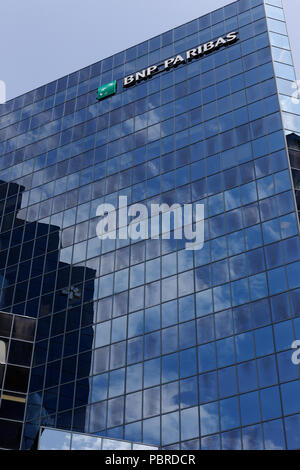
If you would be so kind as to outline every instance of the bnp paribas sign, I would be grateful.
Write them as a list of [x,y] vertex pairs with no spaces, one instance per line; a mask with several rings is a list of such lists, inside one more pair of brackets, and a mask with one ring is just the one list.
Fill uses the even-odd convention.
[[172,57],[166,60],[162,64],[158,65],[154,65],[134,74],[128,76],[124,78],[123,83],[123,87],[128,87],[138,83],[151,77],[154,75],[164,71],[169,70],[181,64],[187,63],[202,56],[210,53],[217,50],[222,47],[232,44],[238,40],[238,32],[230,32],[224,37],[219,38],[215,41],[211,41],[202,45],[196,47],[185,52],[185,54]]
[[[171,69],[177,67],[178,65],[188,63],[203,56],[211,53],[221,48],[232,44],[238,40],[238,32],[229,32],[226,36],[218,38],[216,41],[211,41],[192,49],[188,50],[184,54],[175,56],[165,60],[162,64],[150,66],[144,70],[128,76],[123,79],[123,86],[126,88],[132,86],[157,74]],[[117,91],[117,81],[111,82],[98,88],[97,98],[99,101],[109,96],[114,95]]]

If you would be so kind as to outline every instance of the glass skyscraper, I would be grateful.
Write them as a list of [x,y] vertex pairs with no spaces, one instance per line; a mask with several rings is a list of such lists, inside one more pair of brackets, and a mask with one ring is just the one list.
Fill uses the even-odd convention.
[[[70,436],[78,433],[172,449],[300,449],[300,369],[293,357],[292,343],[300,339],[300,250],[299,235],[300,185],[300,120],[298,92],[281,0],[240,0],[14,99],[0,106],[0,447],[6,449],[37,449],[41,429],[55,428]],[[205,204],[204,244],[201,249],[187,250],[183,241],[175,237],[137,240],[119,238],[100,240],[96,230],[99,219],[96,208],[105,203],[117,206],[119,196],[126,196],[129,204]],[[30,321],[31,335],[25,338],[14,336],[13,322]],[[35,326],[36,330],[32,361],[31,351]]]

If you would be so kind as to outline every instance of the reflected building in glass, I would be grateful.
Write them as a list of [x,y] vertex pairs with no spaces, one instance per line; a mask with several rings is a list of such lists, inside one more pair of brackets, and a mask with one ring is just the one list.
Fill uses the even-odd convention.
[[27,393],[35,334],[36,324],[36,319],[17,315],[7,314],[0,311],[0,447],[8,449],[16,450],[20,449],[24,419],[24,415],[27,398]]
[[[121,441],[172,449],[300,449],[300,369],[293,357],[292,343],[300,337],[299,152],[300,117],[298,91],[281,0],[240,0],[14,99],[0,107],[0,309],[4,318],[19,318],[36,323],[33,358],[28,365],[28,387],[24,385],[24,405],[17,420],[13,413],[7,417],[4,386],[0,411],[0,429],[10,429],[16,440],[0,441],[0,448],[37,449],[42,427],[66,434],[69,447],[84,433],[86,442]],[[205,237],[203,249],[186,250],[184,241],[175,237],[150,239],[98,239],[96,230],[99,219],[96,208],[105,203],[118,206],[119,195],[128,197],[128,204],[205,204]],[[0,352],[7,363],[5,336],[0,328]]]

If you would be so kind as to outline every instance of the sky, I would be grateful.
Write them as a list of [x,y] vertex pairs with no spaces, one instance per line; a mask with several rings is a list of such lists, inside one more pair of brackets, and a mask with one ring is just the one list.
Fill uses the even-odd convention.
[[[0,31],[1,56],[0,69],[0,81],[5,81],[7,100],[45,84],[168,30],[232,2],[229,0],[183,0],[131,0],[126,2],[121,0],[22,0],[1,0]],[[299,24],[300,0],[283,0],[294,59],[298,77],[300,79],[300,31]]]

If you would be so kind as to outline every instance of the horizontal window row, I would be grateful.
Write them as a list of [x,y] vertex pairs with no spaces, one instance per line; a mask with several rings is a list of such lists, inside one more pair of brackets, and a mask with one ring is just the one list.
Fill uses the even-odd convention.
[[[168,160],[173,160],[172,153],[166,155],[162,160],[157,159],[132,170],[137,172],[135,178],[143,179],[143,169],[150,176],[154,176],[146,182],[142,182],[134,185],[130,188],[126,189],[132,182],[130,169],[105,180],[103,172],[104,167],[100,165],[96,166],[95,170],[102,170],[102,179],[80,189],[79,199],[74,200],[73,205],[103,196],[108,191],[113,191],[112,199],[107,197],[105,202],[113,202],[116,206],[117,196],[116,190],[121,189],[120,195],[127,196],[130,202],[135,202],[158,194],[163,190],[168,191],[174,187],[176,174],[179,185],[187,183],[192,176],[189,172],[189,167],[184,168],[189,161],[201,158],[206,145],[208,153],[215,154],[211,157],[193,164],[191,168],[196,175],[195,179],[200,181],[192,184],[196,191],[193,195],[196,199],[216,193],[228,188],[228,175],[233,174],[235,170],[225,172],[226,168],[238,163],[239,164],[264,156],[268,153],[273,153],[285,147],[286,143],[282,131],[258,138],[252,144],[246,142],[237,148],[233,147],[236,136],[243,140],[246,129],[242,126],[234,132],[228,132],[216,137],[212,137],[205,142],[200,142],[190,147],[188,151],[184,148],[176,153],[175,161],[181,168],[170,174],[170,181],[164,176],[154,177],[158,172],[157,165],[167,170]],[[29,192],[23,192],[16,196],[20,187],[26,180],[20,179],[21,185],[9,184],[2,181],[1,189],[2,197],[11,192],[16,195],[8,200],[8,206],[5,212],[10,212],[17,205],[25,208],[29,204],[33,204],[52,197],[63,188],[63,192],[67,191],[70,183],[75,184],[79,173],[59,180],[60,182],[55,191],[55,182],[51,182]],[[282,153],[272,165],[274,169],[279,166],[279,169],[286,166]],[[55,200],[55,206],[60,201],[68,201],[68,195],[72,199],[77,194],[73,191],[68,193],[67,198],[63,197],[58,194]],[[249,175],[244,176],[249,180],[254,177],[250,164],[241,167],[247,173],[247,167]],[[169,152],[174,152],[174,142],[169,138],[166,142]],[[222,174],[220,156],[216,153],[222,151],[222,167],[224,167],[226,179]],[[38,217],[36,206],[32,208],[34,221]],[[202,194],[198,195],[196,190],[197,184],[203,187]],[[207,173],[207,181],[198,179]],[[18,212],[21,219],[23,215],[24,210]],[[185,191],[190,187],[186,186],[179,191]],[[49,202],[44,204],[44,210],[49,206]],[[158,144],[157,150],[158,156],[161,150]],[[160,177],[162,181],[162,185],[166,188],[160,188]],[[256,165],[261,165],[262,159]],[[19,201],[22,193],[21,205]],[[189,202],[191,196],[187,195]],[[92,201],[95,206],[97,201]]]
[[[235,336],[236,344],[234,357],[234,345],[227,359],[219,357],[218,366],[223,367],[229,365],[231,360],[241,362],[273,352],[272,328],[268,325],[272,321],[284,320],[290,315],[289,296],[285,293],[271,298],[271,311],[267,299],[231,309],[225,310],[216,314],[185,322],[189,319],[195,318],[194,296],[189,296],[179,300],[180,311],[180,320],[186,323],[175,324],[177,315],[176,302],[173,310],[174,301],[163,305],[161,315],[158,306],[129,315],[128,320],[125,316],[114,319],[110,322],[101,323],[96,326],[83,328],[79,331],[68,332],[68,328],[77,326],[71,324],[69,312],[66,328],[66,334],[56,336],[40,341],[36,344],[33,364],[37,365],[58,360],[79,353],[82,364],[86,364],[84,371],[88,375],[122,367],[163,354],[169,354],[180,349],[191,347],[197,344],[204,344],[227,337],[219,343],[221,352],[222,345],[234,344],[229,336],[241,331],[247,332]],[[290,321],[284,321],[273,325],[274,330],[276,351],[286,350],[292,354],[291,346],[294,340],[293,326]],[[259,349],[259,345],[254,343],[253,331],[248,331],[253,327],[261,327],[266,324],[264,329],[258,331],[258,335],[265,333],[265,338],[269,338],[269,345],[267,350]],[[37,338],[49,337],[45,329],[49,322],[47,317],[41,320]],[[293,315],[300,315],[295,302],[299,299],[299,289],[290,293],[293,311]],[[57,331],[59,316],[55,316],[51,328],[51,335]],[[172,380],[173,375],[169,375],[166,368],[163,381]],[[290,375],[293,369],[292,365],[286,369],[286,381]],[[296,338],[299,327],[299,321],[295,320]],[[102,349],[90,351],[93,345],[102,347]],[[76,370],[76,362],[73,361],[74,374]],[[103,333],[107,334],[107,338],[100,338]],[[120,324],[125,331],[120,333]],[[157,330],[163,326],[162,332]],[[161,376],[158,369],[157,377]],[[186,311],[189,306],[191,311]],[[96,356],[101,361],[97,362]],[[295,370],[296,376],[299,371]],[[176,359],[174,366],[178,363]]]
[[[162,153],[176,151],[176,160],[169,154],[162,158],[161,166],[163,171],[167,171],[169,162],[169,169],[183,165],[191,160],[196,161],[211,153],[209,145],[214,135],[220,131],[224,133],[220,138],[224,154],[229,146],[240,145],[244,142],[261,137],[266,134],[281,128],[281,122],[279,114],[271,114],[278,110],[278,100],[275,96],[225,114],[220,118],[211,119],[201,124],[202,113],[200,108],[156,124],[131,136],[131,141],[143,138],[147,140],[155,138],[156,142],[148,142],[148,152],[145,146],[118,156],[113,156],[122,150],[121,140],[105,145],[105,139],[101,136],[103,146],[93,149],[93,147],[83,155],[79,155],[68,160],[60,161],[55,165],[47,166],[49,162],[59,158],[60,150],[48,153],[47,164],[45,155],[39,157],[34,168],[35,159],[22,163],[0,172],[0,177],[3,181],[14,179],[22,183],[26,181],[26,186],[30,185],[34,187],[58,179],[57,187],[54,194],[62,193],[61,184],[67,179],[60,178],[65,175],[69,175],[69,181],[64,191],[73,189],[79,186],[104,177],[112,176],[118,172],[140,164],[146,160],[154,162],[155,168],[151,171],[155,172],[158,160],[153,160]],[[198,144],[200,152],[196,153],[196,147],[195,143],[206,137],[207,142],[206,147],[204,141]],[[67,145],[65,157],[72,153],[72,145]],[[130,183],[135,182],[142,178],[137,175]],[[177,128],[176,137],[172,136],[176,124]],[[183,147],[190,142],[192,144],[190,149]],[[111,157],[106,161],[107,151]],[[86,138],[78,142],[87,143]],[[3,198],[5,194],[5,187],[3,186]],[[232,107],[230,101],[227,107]],[[215,171],[222,170],[220,166]],[[154,176],[150,171],[149,177]],[[27,193],[22,193],[24,198]],[[230,130],[236,127],[236,131]],[[75,173],[81,169],[81,173]],[[127,186],[124,181],[123,187]],[[235,140],[231,144],[230,140]]]
[[[240,396],[189,408],[180,412],[174,411],[156,418],[146,419],[142,422],[138,421],[133,425],[125,426],[125,438],[139,442],[143,439],[149,443],[160,445],[160,432],[162,429],[162,444],[169,444],[182,440],[195,438],[220,432],[253,424],[272,419],[278,419],[283,415],[281,401],[282,397],[284,414],[294,414],[300,411],[295,400],[295,395],[299,390],[299,381],[280,386],[267,388],[259,392],[255,391]],[[126,405],[123,397],[99,403],[88,408],[84,407],[75,409],[72,426],[72,412],[69,413],[70,426],[62,426],[77,431],[82,430],[82,421],[90,433],[95,433],[111,427],[122,426],[127,422],[124,415],[124,408],[129,411],[130,407],[134,406],[133,397],[128,398]],[[136,396],[135,413],[141,408],[141,397]],[[118,429],[120,433],[110,437],[123,437],[123,427]],[[56,427],[60,420],[64,417],[58,413]],[[295,408],[293,412],[286,412]],[[143,424],[143,437],[141,432]]]
[[[218,373],[203,374],[198,377],[193,377],[176,382],[174,382],[126,395],[125,400],[124,422],[128,423],[179,410],[187,409],[191,407],[220,400],[221,407],[224,399],[233,401],[237,399],[238,388],[242,388],[239,397],[242,402],[250,395],[264,395],[276,390],[277,381],[276,366],[273,356],[269,356],[254,362],[254,361],[237,366],[219,370]],[[109,383],[106,375],[97,376],[93,377],[93,381],[79,381],[76,385],[72,383],[56,388],[49,389],[44,392],[43,407],[48,415],[58,412],[66,411],[75,407],[96,403],[95,407],[99,406],[103,408],[108,404],[103,401],[115,397],[114,392],[123,388],[121,370],[110,374]],[[29,405],[27,411],[27,420],[33,419],[40,411],[39,407],[32,399],[32,394],[29,398]],[[277,399],[273,412],[263,414],[263,420],[278,418],[282,415],[279,403]],[[282,385],[283,390],[290,388],[293,382]],[[267,383],[257,391],[259,381]],[[86,396],[87,390],[92,400],[86,403]],[[268,380],[262,380],[263,374],[268,375]],[[295,405],[295,411],[299,411]],[[254,423],[249,422],[242,425]],[[101,400],[101,404],[96,402]]]
[[[166,255],[162,252],[163,257],[161,259],[154,256],[144,264],[138,264],[146,259],[144,246],[135,245],[131,246],[131,257],[130,253],[130,247],[125,247],[116,253],[112,252],[103,254],[101,258],[89,259],[93,256],[97,257],[100,253],[100,247],[98,239],[91,239],[88,245],[87,260],[86,267],[96,270],[91,277],[86,272],[86,279],[107,275],[115,271],[126,268],[130,265],[136,265],[131,267],[130,283],[131,287],[148,282],[193,268],[193,252],[185,250]],[[5,286],[7,287],[16,282],[20,283],[30,278],[35,282],[34,278],[43,273],[46,274],[57,269],[61,271],[64,270],[66,274],[62,287],[67,286],[71,277],[71,270],[55,261],[56,252],[53,253],[53,262],[44,264],[43,258],[40,254],[41,250],[45,250],[45,259],[50,248],[48,237],[36,239],[35,244],[24,244],[12,253],[1,252],[0,256],[3,272],[2,276],[6,279]],[[270,268],[275,267],[297,258],[299,252],[296,239],[288,240],[265,247],[266,264]],[[228,246],[225,250],[223,257],[230,256],[240,253],[239,259],[246,259],[246,256],[251,256],[251,252],[244,254],[246,250],[254,248],[250,245],[245,247],[241,240],[240,245],[243,249],[234,248],[234,235],[228,238]],[[194,265],[202,265],[210,262],[216,262],[215,253],[211,253],[211,259],[209,245],[204,248],[205,252],[194,255]],[[270,219],[276,212],[276,200],[271,198],[271,203],[268,199],[261,206],[261,215],[263,219]],[[73,245],[74,232],[68,230],[63,236],[64,245]],[[239,212],[227,213],[231,226]],[[268,231],[274,224],[263,225],[264,238],[268,236]],[[257,206],[250,206],[249,211],[253,218]],[[211,219],[211,231],[214,223],[221,224],[220,219]],[[136,249],[142,251],[137,258],[135,254]],[[28,250],[31,254],[27,261],[25,254]],[[259,262],[265,267],[263,256]],[[257,240],[256,247],[263,245]],[[287,223],[288,219],[284,217],[283,222]],[[7,272],[3,271],[7,263]],[[231,239],[232,247],[235,251],[231,252]],[[211,242],[212,250],[215,242]],[[256,250],[263,253],[261,248]],[[247,208],[244,215],[247,217]],[[284,256],[281,248],[284,247]],[[19,265],[13,268],[14,263]],[[247,272],[242,269],[240,273]],[[245,260],[242,266],[246,266]],[[78,285],[79,279],[75,281]],[[53,245],[52,249],[57,248]],[[157,252],[156,256],[161,255]],[[235,226],[230,228],[234,230]],[[6,255],[8,258],[6,263]],[[47,241],[48,246],[46,251]]]
[[[192,439],[162,446],[164,450],[226,450],[261,450],[288,449],[290,450],[299,448],[300,442],[299,436],[295,434],[294,429],[298,427],[300,422],[300,415],[296,414],[283,419],[274,419],[263,423],[240,428],[218,434],[207,435],[206,437]],[[155,418],[144,421],[142,430],[145,444],[150,442],[160,444],[158,437],[161,429],[161,424],[159,419]],[[60,427],[68,430],[72,425],[72,416],[68,413],[59,413],[56,422]],[[133,426],[129,425],[126,428],[126,435],[129,435],[136,439],[141,441],[141,423]],[[122,426],[109,429],[105,432],[111,439],[122,439],[125,432]],[[80,415],[84,415],[83,408],[82,411],[78,410],[74,415],[73,427],[78,431],[84,432],[83,428],[80,424]],[[38,422],[33,422],[28,424],[25,430],[25,435],[27,439],[26,432],[32,438],[32,430],[36,430],[39,426]],[[61,438],[58,448],[60,448],[64,442]],[[100,434],[104,435],[104,431]]]
[[[65,383],[91,376],[93,374],[102,374],[110,370],[113,377],[117,378],[116,385],[124,383],[125,371],[127,375],[126,384],[127,393],[141,389],[156,386],[161,383],[188,377],[198,373],[202,374],[218,369],[236,364],[243,363],[240,368],[249,369],[252,363],[246,362],[263,356],[280,352],[278,357],[280,380],[285,381],[299,377],[299,370],[292,362],[292,356],[294,351],[291,347],[299,331],[299,318],[292,323],[290,320],[250,331],[239,335],[201,344],[196,348],[178,350],[178,345],[174,348],[170,347],[176,340],[176,328],[162,330],[162,332],[152,333],[138,339],[114,344],[74,356],[59,358],[55,361],[34,368],[31,383],[31,391],[55,386],[59,383]],[[197,321],[198,330],[196,330],[194,322],[181,325],[179,330],[184,341],[184,333],[199,332],[205,332],[210,327],[205,325],[211,317]],[[37,344],[35,355],[35,363],[39,363],[46,354],[45,344],[42,342]],[[62,352],[62,346],[58,337],[50,342],[49,355],[56,345]],[[66,336],[69,351],[72,346],[70,341],[77,335],[73,333]],[[239,383],[243,391],[247,391],[247,378]],[[270,372],[269,376],[262,378],[262,383],[271,384]],[[278,379],[274,367],[274,381]],[[169,341],[169,347],[164,346],[164,341]],[[9,366],[12,371],[17,369],[13,366]],[[196,358],[196,350],[198,355],[198,364]],[[160,358],[161,353],[167,354]],[[123,393],[123,389],[117,395]]]

